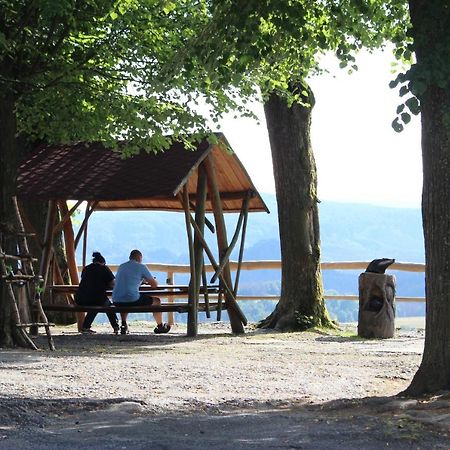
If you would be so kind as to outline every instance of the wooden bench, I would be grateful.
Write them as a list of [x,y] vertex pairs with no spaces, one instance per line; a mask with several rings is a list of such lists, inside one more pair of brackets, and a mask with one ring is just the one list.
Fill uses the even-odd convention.
[[[161,305],[121,306],[112,305],[106,306],[80,305],[74,304],[42,304],[44,311],[71,312],[92,312],[105,313],[109,312],[118,313],[122,312],[135,313],[173,312],[186,313],[192,308],[187,302],[161,302]],[[157,288],[153,288],[142,285],[138,292],[149,294],[155,297],[187,296],[189,287],[185,285],[165,285]],[[79,285],[54,285],[49,288],[51,296],[58,295],[75,294]],[[207,306],[206,302],[200,302],[198,309],[202,312],[206,311],[208,306],[210,311],[217,311],[219,304],[218,302],[209,302]],[[219,286],[207,286],[206,293],[219,294]],[[224,301],[220,306],[222,310],[226,308]],[[108,290],[106,295],[111,296],[113,291]],[[201,295],[205,293],[203,286],[200,291]]]
[[[162,303],[158,305],[128,306],[117,306],[113,305],[107,306],[92,306],[72,304],[67,305],[53,304],[42,304],[44,311],[71,312],[90,312],[107,313],[109,312],[118,313],[122,312],[135,313],[172,312],[185,313],[189,311],[191,307],[187,302],[180,303]],[[218,302],[210,302],[209,307],[210,311],[216,311],[218,307]],[[206,303],[199,303],[199,311],[203,312],[206,311]],[[222,309],[226,309],[225,303],[221,305]]]

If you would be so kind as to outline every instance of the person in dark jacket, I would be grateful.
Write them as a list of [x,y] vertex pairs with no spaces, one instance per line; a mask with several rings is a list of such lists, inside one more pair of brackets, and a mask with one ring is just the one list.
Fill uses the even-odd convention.
[[[100,252],[94,252],[92,263],[86,266],[82,271],[80,284],[75,297],[75,301],[78,305],[89,306],[87,305],[98,306],[107,306],[111,304],[106,292],[108,289],[112,289],[114,285],[114,276],[110,269],[106,265],[106,261]],[[88,334],[95,333],[91,326],[98,312],[88,312],[84,320],[82,327],[82,333]],[[115,334],[119,333],[119,325],[117,317],[115,313],[107,313],[108,318]]]

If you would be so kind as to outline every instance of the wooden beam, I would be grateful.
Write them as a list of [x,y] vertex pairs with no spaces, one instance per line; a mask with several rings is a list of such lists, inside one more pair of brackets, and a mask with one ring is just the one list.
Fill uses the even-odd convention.
[[[250,193],[251,198],[255,196],[255,195],[254,191],[250,190],[243,190],[245,191],[225,192],[221,193],[220,196],[223,201],[230,200],[236,200],[245,199],[248,194]],[[206,198],[207,201],[212,201],[213,197],[214,196],[210,193],[209,193]],[[195,199],[195,194],[189,194],[190,198]]]
[[[209,259],[211,264],[216,272],[219,266],[214,257],[209,247],[199,229],[194,219],[190,216],[191,223],[194,229],[194,232],[197,233],[199,239]],[[235,301],[232,290],[224,278],[223,273],[219,277],[223,288],[232,298]],[[245,316],[236,303],[236,312],[239,316],[242,322],[246,321]]]
[[[201,234],[204,235],[205,223],[205,206],[207,190],[207,179],[205,170],[203,164],[200,164],[197,171],[198,176],[197,179],[197,191],[195,215],[195,221]],[[194,234],[194,245],[195,277],[195,289],[194,300],[196,305],[198,305],[200,288],[202,277],[204,263],[203,252],[203,247],[200,241],[197,233]],[[195,328],[198,329],[198,315],[197,306],[191,310],[191,314],[196,313],[195,322]],[[189,318],[189,312],[188,314],[188,320]],[[188,328],[189,326],[189,320],[188,322]]]
[[[59,222],[55,227],[53,232],[56,234],[60,232],[64,227],[67,222],[68,222],[72,215],[78,207],[83,201],[81,200],[77,201],[77,202],[69,211],[67,205],[67,204],[65,200],[61,200],[63,201],[58,201],[58,204],[62,217]],[[62,204],[66,205],[63,212],[61,208]]]
[[193,238],[192,234],[192,230],[190,222],[191,215],[190,214],[189,201],[188,197],[187,186],[185,186],[183,190],[182,198],[181,198],[185,214],[185,221],[187,234],[189,254],[190,264],[190,278],[188,300],[188,304],[190,305],[191,313],[188,321],[187,330],[187,335],[191,337],[196,337],[198,330],[197,328],[198,324],[197,319],[198,313],[197,306],[198,308],[198,303],[195,298],[196,289],[196,275]]
[[[228,246],[227,243],[226,229],[219,190],[215,170],[214,162],[212,155],[208,155],[204,162],[208,180],[208,186],[212,204],[215,221],[217,241],[220,259],[221,262]],[[239,334],[244,334],[244,326],[247,322],[245,316],[240,309],[233,295],[225,291],[225,301],[227,308],[231,326],[234,333]],[[225,282],[228,286],[232,285],[230,268],[229,264],[225,264],[222,275]]]
[[247,228],[248,216],[248,202],[243,205],[244,214],[244,218],[242,231],[240,247],[238,261],[238,266],[236,271],[234,288],[233,289],[234,296],[237,297],[238,288],[239,284],[240,276],[242,265],[244,249],[246,233]]
[[[208,228],[213,234],[215,233],[215,229],[214,225],[210,222],[208,218],[205,217],[205,224]],[[195,212],[196,208],[196,204],[194,202],[190,201],[190,206]]]
[[241,212],[237,223],[235,232],[231,241],[222,259],[219,267],[219,271],[214,274],[210,281],[213,284],[217,279],[219,274],[222,272],[225,265],[229,263],[229,259],[232,252],[236,244],[239,237],[240,232],[244,218],[248,212],[248,206],[250,198],[250,195],[247,195],[243,201]]
[[97,202],[93,202],[91,207],[89,209],[89,202],[86,207],[89,211],[85,216],[85,217],[76,236],[75,241],[75,249],[77,248],[82,235],[89,219],[92,213],[93,213],[98,202],[96,201]]
[[57,212],[56,201],[50,200],[48,204],[48,209],[46,222],[45,229],[44,240],[41,260],[39,272],[39,276],[43,278],[43,289],[45,289],[47,285],[48,277],[48,272],[50,264],[53,247],[53,239],[54,235],[53,231],[55,224],[56,214]]
[[[79,275],[77,265],[76,263],[75,246],[74,234],[70,214],[67,221],[65,221],[63,228],[63,233],[66,253],[66,257],[68,266],[68,270],[70,278],[72,284],[79,284]],[[61,201],[57,203],[62,214],[66,216],[69,212],[66,201]]]
[[207,279],[204,262],[204,258],[203,257],[202,268],[202,282],[204,289],[204,297],[205,307],[206,317],[209,318],[211,317],[210,313],[209,302],[209,295],[207,287],[208,285]]

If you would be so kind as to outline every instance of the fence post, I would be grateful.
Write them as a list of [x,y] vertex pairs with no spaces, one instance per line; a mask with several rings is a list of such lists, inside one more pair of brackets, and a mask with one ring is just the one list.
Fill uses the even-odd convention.
[[[172,271],[168,271],[167,273],[166,284],[169,285],[174,285],[174,272]],[[175,324],[174,317],[174,312],[170,311],[172,312],[168,312],[168,323],[171,327]],[[174,301],[174,297],[172,296],[168,296],[168,303],[173,303]],[[173,290],[172,288],[171,291]]]

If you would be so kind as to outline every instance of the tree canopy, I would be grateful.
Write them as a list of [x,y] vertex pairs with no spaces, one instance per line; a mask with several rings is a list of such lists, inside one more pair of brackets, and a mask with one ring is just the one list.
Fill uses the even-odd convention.
[[176,138],[181,138],[187,130],[205,132],[204,119],[193,110],[188,100],[192,97],[192,84],[181,81],[181,74],[167,73],[167,63],[177,59],[175,55],[184,48],[184,41],[200,29],[204,15],[202,8],[192,1],[169,2],[160,0],[95,0],[87,2],[75,0],[48,0],[37,2],[20,0],[0,1],[0,84],[3,93],[12,92],[14,96],[18,130],[32,139],[41,139],[52,142],[66,142],[82,140],[101,140],[113,146],[119,137],[127,138],[135,147],[140,146],[157,150],[169,146],[169,139],[164,136],[170,132]]

